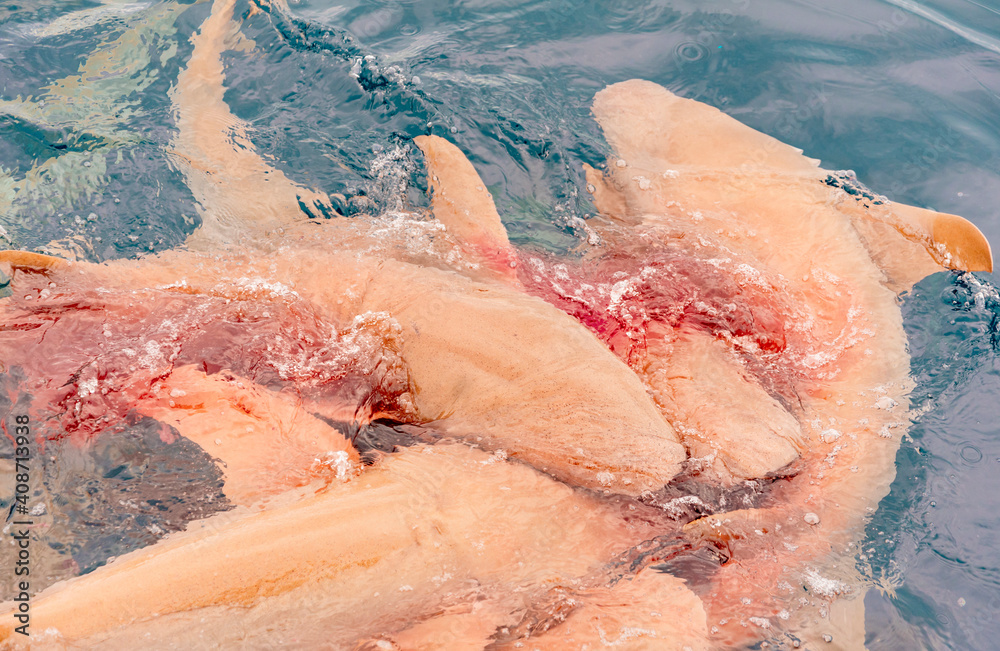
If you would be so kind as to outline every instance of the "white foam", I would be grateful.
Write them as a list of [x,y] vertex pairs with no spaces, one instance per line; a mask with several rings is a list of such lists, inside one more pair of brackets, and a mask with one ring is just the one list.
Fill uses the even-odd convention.
[[841,433],[835,429],[831,428],[825,430],[820,433],[820,437],[822,441],[827,443],[831,443],[837,440],[841,437]]
[[85,9],[65,14],[47,24],[36,24],[27,26],[23,29],[25,34],[39,38],[46,38],[65,34],[86,29],[105,21],[116,19],[141,11],[149,7],[150,3],[134,3],[112,4]]
[[850,592],[849,586],[841,581],[824,577],[814,570],[810,569],[805,572],[804,576],[806,584],[810,591],[816,595],[828,598],[832,598]]

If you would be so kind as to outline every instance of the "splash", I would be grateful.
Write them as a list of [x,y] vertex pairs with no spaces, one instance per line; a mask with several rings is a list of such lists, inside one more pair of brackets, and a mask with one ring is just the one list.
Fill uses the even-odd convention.
[[83,444],[106,431],[113,431],[134,420],[133,406],[176,368],[193,364],[210,374],[226,370],[275,391],[290,391],[301,399],[364,422],[383,414],[402,419],[409,414],[409,379],[398,353],[400,345],[400,326],[386,313],[368,312],[339,327],[287,287],[249,277],[214,294],[193,293],[183,281],[159,289],[129,290],[85,286],[61,277],[58,284],[38,273],[18,280],[18,295],[5,302],[2,337],[8,367],[24,369],[23,390],[32,395],[35,417],[48,424],[48,436],[54,440],[65,436]]

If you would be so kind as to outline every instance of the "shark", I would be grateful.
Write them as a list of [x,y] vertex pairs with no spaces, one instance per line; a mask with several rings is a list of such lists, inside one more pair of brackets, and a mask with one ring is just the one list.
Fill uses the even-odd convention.
[[[178,130],[168,152],[201,207],[202,224],[182,248],[140,258],[95,264],[22,251],[0,252],[10,295],[0,301],[0,347],[16,394],[25,396],[40,451],[60,440],[83,448],[141,418],[155,421],[165,442],[191,440],[218,460],[225,493],[234,507],[31,597],[32,646],[277,646],[389,649],[733,648],[763,641],[864,648],[863,584],[854,569],[862,528],[893,480],[895,455],[909,422],[909,365],[897,295],[931,272],[993,270],[990,246],[973,224],[959,217],[891,202],[865,188],[850,172],[826,171],[802,153],[712,108],[641,79],[614,84],[597,94],[592,110],[613,152],[601,169],[583,169],[598,215],[588,221],[598,242],[574,257],[512,247],[492,197],[471,163],[456,145],[435,135],[414,138],[429,171],[430,215],[408,212],[364,218],[339,216],[329,195],[296,183],[255,151],[246,125],[226,106],[222,52],[238,38],[233,0],[216,0],[171,94]],[[360,447],[358,435],[386,423],[411,434],[407,443],[375,454]],[[16,604],[9,601],[0,620],[0,645],[18,648]]]

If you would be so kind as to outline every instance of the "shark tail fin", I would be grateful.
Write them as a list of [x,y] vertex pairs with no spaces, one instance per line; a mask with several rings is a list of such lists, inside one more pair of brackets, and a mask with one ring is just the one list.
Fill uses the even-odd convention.
[[239,236],[277,229],[309,217],[338,217],[327,195],[306,188],[290,179],[280,170],[265,161],[249,138],[251,126],[233,114],[225,100],[225,75],[222,56],[238,27],[233,18],[235,0],[215,0],[211,14],[192,38],[193,49],[186,68],[181,71],[170,95],[178,131],[168,150],[168,157],[181,172],[199,205],[202,224],[189,240],[189,246],[211,248],[219,242],[231,241]]

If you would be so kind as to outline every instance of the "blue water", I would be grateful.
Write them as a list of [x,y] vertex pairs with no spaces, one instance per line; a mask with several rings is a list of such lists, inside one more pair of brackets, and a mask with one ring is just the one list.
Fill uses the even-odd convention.
[[[579,241],[570,217],[589,215],[579,164],[600,162],[607,150],[588,108],[594,93],[608,84],[639,76],[711,105],[820,159],[827,169],[854,169],[865,184],[892,199],[964,215],[1000,246],[1000,5],[996,0],[845,0],[837,3],[800,0],[577,2],[569,0],[429,0],[349,2],[289,0],[290,12],[266,9],[245,21],[243,51],[227,54],[227,103],[254,127],[253,143],[293,178],[343,197],[341,210],[368,209],[386,200],[368,169],[376,153],[421,133],[444,134],[467,152],[493,193],[514,241],[565,251]],[[163,153],[174,131],[167,92],[191,49],[188,38],[209,12],[208,3],[109,3],[30,0],[0,5],[0,246],[38,250],[53,241],[89,260],[130,257],[177,246],[199,224],[193,198]],[[1000,367],[997,356],[1000,303],[989,295],[990,275],[980,274],[985,290],[968,279],[942,273],[919,284],[903,303],[911,340],[917,405],[926,408],[898,453],[898,479],[868,529],[862,568],[876,586],[866,601],[870,649],[993,649],[1000,636]],[[409,190],[411,204],[425,203],[419,171]],[[241,2],[236,12],[246,15],[252,3]]]

